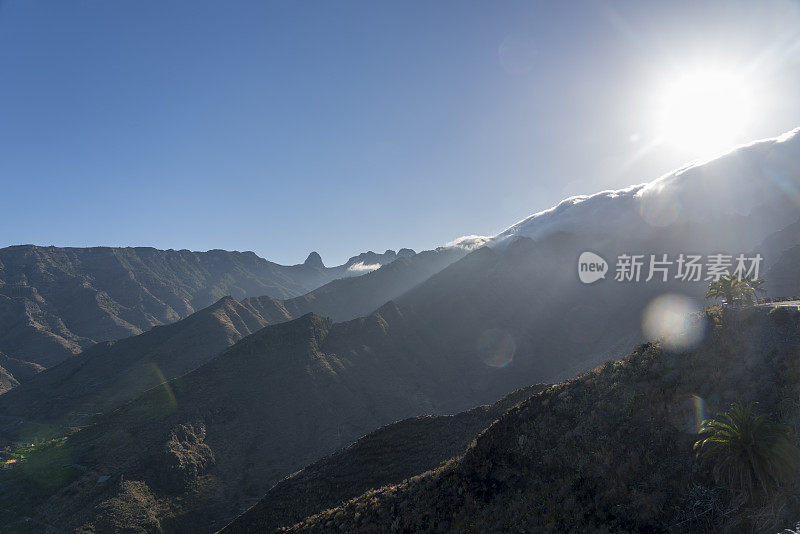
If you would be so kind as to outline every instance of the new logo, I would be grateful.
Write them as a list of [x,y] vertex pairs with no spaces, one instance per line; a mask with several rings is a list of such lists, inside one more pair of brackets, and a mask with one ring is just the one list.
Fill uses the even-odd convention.
[[597,280],[604,279],[608,271],[608,263],[600,256],[592,252],[586,251],[581,254],[578,260],[578,275],[581,282],[585,284],[590,284],[596,282]]

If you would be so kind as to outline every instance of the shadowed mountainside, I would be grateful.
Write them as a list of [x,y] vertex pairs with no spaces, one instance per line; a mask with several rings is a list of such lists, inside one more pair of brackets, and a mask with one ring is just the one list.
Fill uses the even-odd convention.
[[46,369],[43,366],[9,357],[2,353],[0,353],[0,365],[16,376],[14,377],[23,382],[29,380]]
[[[18,439],[39,435],[42,430],[40,423],[59,426],[82,426],[87,424],[91,416],[114,409],[167,379],[174,378],[194,369],[237,341],[271,323],[286,321],[290,316],[256,314],[231,297],[225,297],[216,303],[178,322],[154,328],[146,333],[114,342],[99,343],[30,379],[22,385],[0,397],[0,410],[4,416],[13,416],[3,434]],[[30,427],[18,424],[18,418],[38,423]]]
[[548,386],[537,385],[515,391],[492,405],[483,405],[455,415],[425,415],[396,422],[373,431],[349,446],[328,456],[293,474],[272,487],[260,501],[222,531],[226,533],[251,532],[270,532],[282,526],[291,526],[305,517],[332,507],[369,489],[399,482],[414,475],[433,469],[449,458],[463,452],[474,438],[511,407]]
[[[400,306],[389,303],[370,316],[336,324],[312,315],[261,329],[194,371],[151,390],[124,407],[99,417],[97,423],[71,436],[61,448],[73,462],[88,469],[69,473],[69,479],[39,493],[42,500],[21,509],[12,484],[0,498],[8,509],[31,514],[44,523],[109,530],[123,526],[122,520],[150,529],[207,531],[222,527],[220,519],[234,517],[243,505],[252,504],[280,479],[384,424],[425,413],[455,413],[496,399],[527,384],[564,378],[592,365],[621,346],[631,346],[638,336],[639,309],[662,288],[632,285],[626,293],[610,284],[589,287],[598,307],[586,309],[582,302],[589,294],[563,266],[572,265],[583,240],[561,234],[539,245],[525,238],[502,250],[479,249],[458,261],[402,297]],[[97,485],[98,477],[109,476],[112,484]]]
[[[156,327],[145,333],[115,342],[100,343],[50,369],[0,397],[0,413],[11,418],[0,419],[0,436],[18,438],[41,435],[44,429],[39,423],[61,426],[85,426],[93,414],[108,411],[166,380],[174,378],[194,369],[239,340],[267,325],[286,321],[312,311],[340,320],[368,314],[380,305],[406,291],[465,254],[461,249],[439,249],[404,258],[362,276],[334,281],[302,297],[283,301],[268,297],[249,298],[239,302],[228,296],[176,323]],[[31,426],[18,424],[20,418],[37,423]],[[16,368],[7,367],[12,375]]]
[[[421,252],[411,257],[400,258],[374,271],[356,278],[344,278],[333,281],[304,295],[283,301],[282,304],[288,312],[295,317],[311,312],[331,318],[335,321],[343,321],[366,315],[387,302],[400,296],[467,254],[465,250],[457,248],[438,248],[434,250]],[[244,305],[259,309],[272,307],[273,302],[264,303],[262,298],[252,298],[242,301]]]
[[[425,413],[455,413],[499,398],[508,392],[533,383],[564,380],[626,350],[640,339],[641,312],[657,297],[667,292],[702,297],[707,282],[687,283],[674,280],[630,283],[607,280],[586,286],[576,279],[576,260],[582,251],[593,250],[612,260],[622,253],[749,251],[765,238],[752,228],[761,216],[720,219],[715,225],[687,223],[664,229],[656,238],[634,243],[626,236],[553,234],[537,243],[524,237],[498,250],[484,248],[470,253],[366,317],[338,324],[312,315],[260,329],[194,371],[158,386],[115,411],[99,416],[97,423],[72,435],[57,448],[66,456],[59,465],[81,465],[83,469],[59,471],[59,482],[45,487],[19,469],[14,484],[0,484],[0,496],[10,525],[24,513],[41,522],[79,529],[112,530],[131,525],[150,530],[210,532],[264,495],[267,490],[290,473],[342,447],[367,432],[392,421]],[[288,309],[275,299],[251,299],[245,304],[264,316],[256,307]],[[18,493],[26,488],[37,498],[22,505]],[[751,228],[745,235],[730,228]]]
[[367,253],[350,259],[345,265],[329,268],[324,266],[318,254],[312,253],[303,265],[285,266],[267,261],[251,252],[160,250],[149,248],[64,248],[23,245],[0,249],[0,350],[17,359],[49,367],[97,342],[118,339],[141,333],[157,325],[172,323],[228,295],[238,299],[266,295],[278,298],[287,298],[304,294],[334,279],[361,274],[350,269],[354,265],[367,261],[377,265],[412,256],[414,252],[404,248],[399,255],[391,250],[383,254]]
[[[216,517],[232,517],[243,502],[258,500],[272,484],[295,470],[339,448],[373,428],[420,413],[437,411],[434,400],[417,383],[428,366],[418,358],[397,359],[394,351],[380,350],[394,341],[383,315],[398,314],[392,305],[371,317],[335,325],[313,314],[263,329],[244,339],[199,369],[147,392],[137,400],[99,419],[98,423],[71,436],[63,446],[73,462],[89,469],[71,473],[76,479],[52,496],[40,510],[43,523],[112,531],[131,522],[149,530],[154,525],[167,530],[214,530],[209,524]],[[4,506],[15,507],[17,491],[25,491],[22,484],[0,485]],[[138,495],[147,494],[160,504],[140,519],[130,519],[141,504]],[[97,485],[100,476],[111,476],[112,484]],[[348,341],[357,338],[360,346]]]
[[769,314],[764,311],[746,310],[709,314],[711,333],[701,347],[687,354],[672,353],[655,344],[644,345],[619,362],[610,362],[573,380],[552,387],[511,409],[479,437],[466,453],[431,472],[365,494],[342,505],[306,519],[287,530],[302,532],[450,531],[479,532],[522,531],[547,532],[776,531],[781,525],[792,524],[800,512],[796,499],[797,481],[775,495],[767,505],[770,515],[758,507],[731,508],[730,496],[712,481],[710,465],[696,459],[692,447],[702,413],[713,414],[736,402],[758,402],[758,411],[772,414],[795,430],[793,438],[797,445],[800,414],[797,399],[800,389],[800,313]]
[[800,244],[783,252],[777,261],[770,268],[765,277],[767,290],[770,295],[784,297],[795,297],[800,295],[800,276],[798,273],[798,266],[800,266]]
[[[98,423],[71,436],[63,446],[74,463],[88,467],[86,471],[72,473],[69,484],[56,486],[42,493],[35,517],[45,523],[109,530],[122,527],[121,519],[150,529],[207,531],[222,527],[220,519],[232,517],[287,475],[386,423],[424,413],[455,413],[496,399],[525,385],[566,379],[626,350],[638,340],[642,310],[656,297],[667,292],[702,295],[706,285],[675,282],[627,284],[610,280],[587,286],[579,283],[573,269],[579,252],[591,248],[610,258],[630,244],[609,238],[557,234],[537,244],[525,237],[500,250],[479,249],[451,265],[370,316],[336,324],[311,315],[263,329],[247,337],[200,368],[152,390],[118,410],[100,417]],[[643,250],[703,249],[712,236],[686,225],[668,232],[657,242],[635,244]],[[4,503],[15,503],[14,493],[1,496]],[[114,483],[98,487],[101,475]]]
[[14,388],[19,385],[19,380],[25,381],[30,379],[45,369],[41,366],[28,362],[21,361],[14,358],[11,358],[0,352],[0,395]]
[[14,378],[12,374],[2,367],[0,367],[0,394],[1,394],[19,385],[19,382]]

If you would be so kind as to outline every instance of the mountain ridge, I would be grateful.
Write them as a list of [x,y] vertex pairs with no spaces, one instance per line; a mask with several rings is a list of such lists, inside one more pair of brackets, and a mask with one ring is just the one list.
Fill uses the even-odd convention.
[[[39,376],[26,376],[29,380],[0,397],[0,412],[17,417],[5,429],[0,418],[0,437],[20,439],[24,436],[40,436],[42,423],[58,426],[84,426],[90,422],[89,414],[108,411],[166,380],[175,378],[198,367],[244,337],[268,325],[290,320],[311,312],[341,321],[367,315],[464,255],[466,251],[442,249],[400,259],[372,272],[331,282],[306,295],[285,301],[269,297],[248,298],[240,302],[228,296],[180,321],[156,327],[139,335],[109,343],[100,343],[46,370]],[[19,424],[19,419],[38,423],[30,427]],[[69,413],[87,414],[78,418]]]
[[[161,250],[150,247],[43,247],[32,245],[18,245],[0,249],[0,351],[16,359],[48,367],[87,348],[95,343],[137,335],[158,325],[171,323],[209,305],[228,294],[240,300],[249,297],[271,296],[284,299],[304,294],[335,279],[361,275],[363,271],[349,269],[365,256],[354,256],[344,265],[328,268],[320,261],[290,266],[283,266],[261,258],[252,252]],[[367,253],[374,264],[380,266],[398,258],[396,252],[380,255]]]

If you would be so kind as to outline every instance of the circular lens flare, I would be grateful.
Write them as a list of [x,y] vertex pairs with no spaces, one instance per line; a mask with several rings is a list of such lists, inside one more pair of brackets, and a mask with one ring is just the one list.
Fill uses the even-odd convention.
[[665,294],[654,299],[643,312],[642,330],[646,339],[650,341],[659,340],[666,349],[677,352],[684,352],[694,349],[702,340],[705,330],[703,321],[697,314],[699,307],[689,298],[674,294]]
[[478,347],[483,361],[487,366],[500,368],[505,367],[513,361],[514,356],[516,349],[516,345],[511,335],[503,330],[497,329],[491,329],[486,331],[481,335],[478,343]]
[[679,197],[672,192],[663,190],[651,192],[646,191],[642,194],[639,206],[640,215],[645,222],[651,226],[658,227],[667,227],[677,222],[683,210],[683,207]]

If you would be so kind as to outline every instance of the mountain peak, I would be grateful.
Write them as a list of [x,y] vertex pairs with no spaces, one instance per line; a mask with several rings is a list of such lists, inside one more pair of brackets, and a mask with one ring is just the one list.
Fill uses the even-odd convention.
[[325,267],[321,257],[316,251],[312,251],[308,256],[304,263],[304,265],[315,267],[323,268]]
[[399,257],[411,257],[416,255],[416,253],[413,249],[405,248],[401,248],[397,253],[398,258]]

